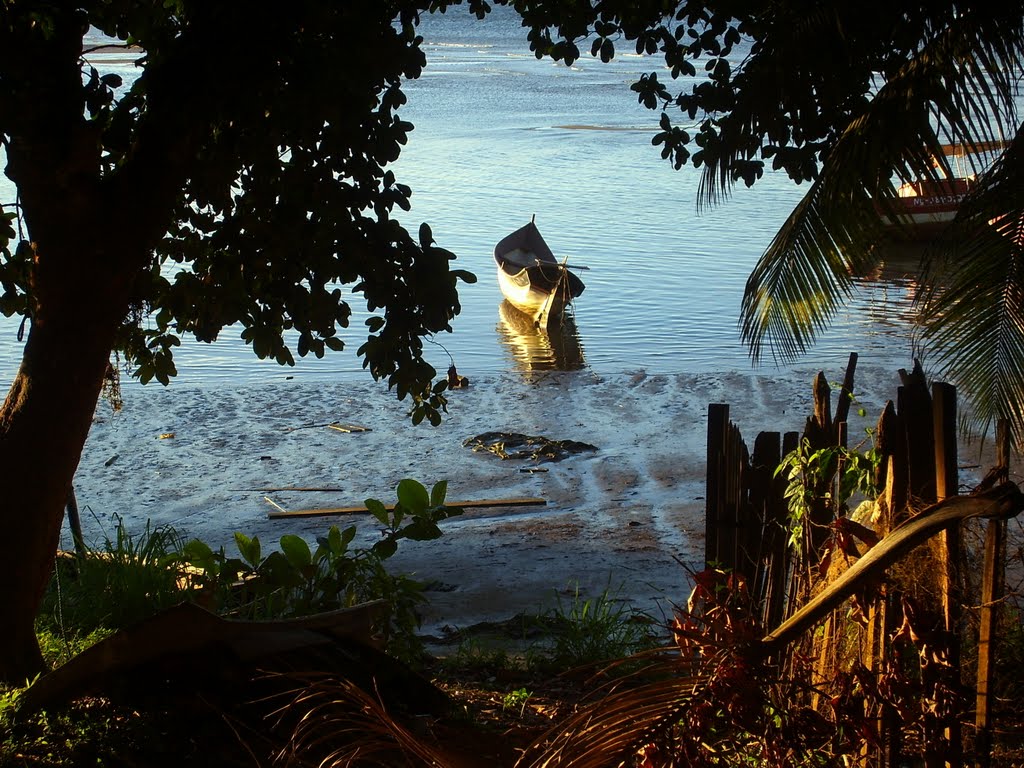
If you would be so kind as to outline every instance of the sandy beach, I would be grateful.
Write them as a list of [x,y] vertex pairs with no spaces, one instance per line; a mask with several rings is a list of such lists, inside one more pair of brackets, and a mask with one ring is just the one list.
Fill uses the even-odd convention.
[[[444,524],[444,537],[433,542],[405,542],[392,561],[395,569],[433,583],[423,629],[430,633],[552,606],[557,594],[594,596],[607,589],[645,611],[667,611],[689,594],[686,566],[699,566],[703,553],[706,416],[708,403],[726,403],[750,445],[758,430],[801,430],[810,408],[814,368],[794,374],[649,375],[642,370],[611,376],[587,372],[511,373],[472,379],[469,388],[450,392],[449,414],[440,427],[410,425],[407,406],[371,380],[324,383],[290,381],[240,388],[144,387],[125,384],[125,407],[117,413],[101,402],[75,482],[88,539],[113,534],[117,515],[131,531],[140,531],[148,520],[231,550],[233,531],[259,536],[265,547],[287,532],[313,539],[332,525],[358,524],[362,543],[379,535],[370,516],[270,520],[275,505],[289,510],[357,505],[369,496],[390,503],[398,481],[409,476],[429,485],[447,479],[449,501],[523,497],[543,497],[546,506],[471,509]],[[493,430],[585,442],[598,449],[549,463],[504,459],[462,445],[468,439]],[[851,418],[850,436],[862,436],[899,385],[896,372],[860,363],[857,403],[867,414]],[[345,433],[326,426],[335,421],[368,429]],[[961,453],[961,465],[978,463],[977,450]],[[333,489],[328,491],[263,490],[294,487]],[[824,371],[831,382],[843,378],[841,371]]]

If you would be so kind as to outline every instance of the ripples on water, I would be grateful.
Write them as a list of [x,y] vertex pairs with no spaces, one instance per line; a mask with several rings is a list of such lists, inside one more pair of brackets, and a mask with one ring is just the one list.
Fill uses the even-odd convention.
[[[771,173],[751,190],[737,189],[729,202],[697,216],[696,198],[699,175],[690,167],[676,173],[650,143],[659,115],[641,107],[628,87],[642,72],[659,68],[657,61],[626,54],[605,65],[586,57],[569,68],[533,58],[518,22],[501,8],[483,25],[454,10],[442,18],[428,19],[423,28],[428,65],[421,79],[408,84],[409,104],[401,116],[417,126],[395,169],[400,181],[413,187],[413,210],[400,218],[411,232],[428,220],[438,244],[459,254],[459,266],[475,272],[480,281],[461,290],[463,313],[454,321],[454,334],[437,337],[442,347],[427,346],[430,359],[442,371],[451,356],[466,375],[515,369],[586,365],[601,373],[643,369],[663,373],[750,369],[746,351],[738,340],[737,317],[746,276],[805,189]],[[588,287],[575,309],[575,333],[544,341],[509,324],[495,277],[493,244],[533,216],[556,256],[591,268],[583,276]],[[869,278],[810,355],[813,365],[840,368],[851,350],[879,362],[905,366],[910,359],[912,280],[900,271]],[[214,346],[186,342],[176,357],[180,379],[192,383],[226,383],[300,377],[366,376],[353,352],[365,338],[359,311],[346,338],[350,351],[287,369],[256,359],[230,328]],[[0,375],[10,381],[21,355],[14,321],[0,319]],[[3,199],[14,198],[11,189],[2,187]]]

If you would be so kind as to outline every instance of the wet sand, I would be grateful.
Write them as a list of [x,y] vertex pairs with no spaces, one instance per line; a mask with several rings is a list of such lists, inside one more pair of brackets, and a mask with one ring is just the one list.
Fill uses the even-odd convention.
[[[398,481],[409,476],[429,485],[447,479],[449,501],[541,496],[546,506],[473,509],[443,524],[444,537],[431,542],[404,542],[392,562],[395,569],[433,583],[423,629],[430,633],[543,609],[575,593],[590,597],[609,589],[642,610],[667,612],[690,592],[686,566],[698,567],[703,554],[707,404],[727,402],[749,445],[760,430],[800,431],[811,408],[811,385],[815,369],[795,374],[649,375],[642,371],[606,376],[589,371],[509,374],[472,378],[469,388],[450,393],[449,415],[440,427],[410,425],[406,405],[371,381],[320,384],[295,380],[249,388],[126,387],[126,407],[116,414],[101,404],[75,481],[87,538],[113,534],[116,514],[135,532],[150,520],[233,551],[233,531],[259,536],[265,547],[287,532],[313,539],[332,525],[358,524],[362,544],[379,535],[369,515],[271,521],[266,497],[287,510],[357,505],[369,496],[391,503]],[[464,440],[488,431],[506,431],[588,443],[599,449],[545,464],[509,460],[463,447]],[[864,435],[898,385],[896,372],[860,364],[857,403],[868,415],[851,417],[850,436]],[[370,431],[345,433],[326,427],[332,422],[360,425]],[[333,488],[329,491],[263,491],[269,487]],[[825,371],[830,380],[840,380],[844,371]],[[525,466],[547,471],[525,473]]]

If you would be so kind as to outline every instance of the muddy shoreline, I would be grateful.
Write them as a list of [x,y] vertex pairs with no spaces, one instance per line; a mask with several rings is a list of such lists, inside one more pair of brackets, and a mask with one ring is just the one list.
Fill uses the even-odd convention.
[[[315,383],[292,381],[241,388],[126,388],[124,410],[115,413],[101,403],[75,482],[88,540],[112,534],[118,515],[130,531],[141,531],[149,521],[230,549],[233,531],[260,536],[266,547],[287,532],[314,538],[333,524],[358,524],[361,542],[370,542],[378,535],[369,516],[268,520],[272,502],[286,510],[355,505],[370,497],[392,502],[396,483],[409,476],[429,485],[447,479],[449,500],[542,497],[545,507],[473,509],[445,523],[441,540],[405,543],[392,561],[395,569],[433,583],[423,631],[432,633],[550,607],[560,594],[593,596],[607,590],[645,610],[667,612],[689,594],[686,566],[696,567],[702,559],[707,405],[725,402],[749,442],[759,430],[801,430],[810,408],[814,370],[780,376],[732,373],[659,375],[638,371],[609,376],[588,371],[475,377],[468,389],[451,392],[449,414],[440,427],[410,426],[403,404],[374,382]],[[503,461],[492,453],[472,451],[462,443],[474,435],[499,430],[588,443],[598,448],[557,462]],[[850,436],[865,434],[898,384],[897,373],[860,365],[857,402],[867,416],[851,416]],[[333,421],[367,428],[365,432],[340,432],[325,426]],[[328,491],[266,491],[262,488],[332,488]],[[843,371],[825,372],[831,381],[841,379]],[[961,464],[976,463],[964,452]]]

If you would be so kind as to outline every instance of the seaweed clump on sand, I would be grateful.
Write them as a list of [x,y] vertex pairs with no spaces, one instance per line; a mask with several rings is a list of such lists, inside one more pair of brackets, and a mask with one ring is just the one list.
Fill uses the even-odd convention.
[[529,460],[541,462],[548,461],[555,462],[580,453],[598,451],[597,447],[587,443],[571,440],[555,440],[542,436],[534,436],[508,432],[494,431],[485,433],[466,439],[462,445],[476,451],[484,451],[493,453],[502,459]]

